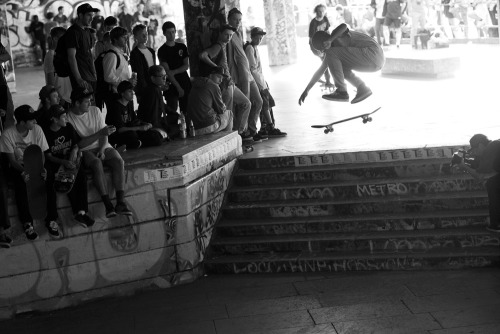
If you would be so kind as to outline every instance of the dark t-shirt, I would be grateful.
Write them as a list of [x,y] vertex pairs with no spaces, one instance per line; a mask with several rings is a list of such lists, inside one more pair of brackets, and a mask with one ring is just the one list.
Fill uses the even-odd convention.
[[77,144],[80,138],[70,123],[67,123],[66,127],[61,127],[58,132],[53,131],[49,128],[44,129],[45,136],[48,144],[49,148],[47,152],[51,153],[53,156],[62,159],[68,159],[71,150],[73,146]]
[[387,11],[385,15],[386,18],[393,19],[400,19],[402,15],[402,13],[401,0],[386,0],[387,6]]
[[137,118],[135,112],[131,111],[128,105],[124,105],[115,99],[109,105],[106,117],[106,124],[115,126],[117,130],[123,127],[133,126],[131,125]]
[[349,30],[349,37],[342,36],[342,44],[339,40],[334,40],[332,45],[335,47],[343,47],[364,48],[380,48],[380,46],[374,39],[367,35],[367,34],[351,30]]
[[120,26],[128,30],[130,32],[128,33],[132,32],[132,26],[135,21],[134,18],[131,14],[120,13],[118,16],[118,19],[120,23]]
[[494,140],[489,143],[486,147],[481,155],[478,168],[476,170],[477,172],[482,173],[491,173],[495,171],[500,173],[500,140]]
[[309,37],[312,38],[314,34],[318,31],[326,31],[330,28],[330,24],[328,19],[325,15],[321,21],[316,20],[316,18],[313,18],[310,23],[309,28]]
[[82,78],[86,81],[97,81],[92,52],[91,53],[92,45],[92,40],[91,33],[87,30],[83,29],[79,26],[77,24],[73,24],[66,32],[64,37],[67,49],[74,48],[76,49],[76,59],[79,71]]
[[[178,68],[184,65],[184,59],[189,57],[188,51],[186,45],[176,42],[174,46],[168,46],[167,44],[163,44],[158,50],[158,58],[160,62],[166,62],[171,70],[179,69]],[[186,82],[186,78],[189,82],[189,76],[186,71],[182,72],[177,74],[176,73],[175,78],[179,83],[182,87],[182,82]]]
[[38,21],[39,22],[32,22],[29,27],[29,32],[34,34],[34,37],[36,40],[43,41],[45,40],[44,25],[42,22]]
[[53,19],[53,21],[54,21],[61,25],[62,24],[66,23],[68,20],[68,18],[64,15],[60,16],[56,15]]

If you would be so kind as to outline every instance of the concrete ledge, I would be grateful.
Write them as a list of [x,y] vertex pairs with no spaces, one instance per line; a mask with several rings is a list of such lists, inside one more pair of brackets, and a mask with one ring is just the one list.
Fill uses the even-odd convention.
[[460,57],[448,49],[437,49],[433,50],[399,51],[390,52],[386,54],[386,62],[382,70],[382,75],[402,75],[418,77],[437,78],[445,78],[453,76],[456,70],[460,69]]
[[[152,286],[165,287],[195,280],[203,272],[199,268],[204,258],[237,158],[241,153],[241,140],[237,132],[198,137],[166,143],[160,147],[129,151],[124,154],[126,180],[125,199],[134,215],[105,218],[104,207],[89,174],[89,213],[97,221],[90,230],[76,224],[66,195],[58,195],[58,208],[60,224],[64,232],[64,238],[56,240],[49,237],[42,221],[35,221],[35,228],[40,236],[39,241],[27,242],[18,219],[12,190],[9,197],[9,214],[12,227],[11,232],[14,242],[10,249],[0,249],[0,260],[3,269],[0,273],[0,319],[12,316],[19,312],[57,309],[103,296],[128,294]],[[111,178],[108,174],[108,186],[112,195]]]

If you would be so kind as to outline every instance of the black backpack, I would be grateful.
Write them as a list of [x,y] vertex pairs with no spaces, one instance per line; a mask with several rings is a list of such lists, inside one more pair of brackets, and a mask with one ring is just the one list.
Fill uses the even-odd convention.
[[71,74],[66,46],[65,39],[65,34],[59,38],[55,51],[55,54],[53,59],[53,63],[56,74],[60,77],[67,77]]
[[114,53],[117,58],[116,70],[120,65],[120,58],[117,53],[117,52],[111,49],[110,50],[104,51],[100,54],[99,54],[94,62],[94,64],[96,72],[97,81],[96,86],[96,93],[105,93],[110,91],[110,84],[105,81],[104,78],[103,60],[107,53]]

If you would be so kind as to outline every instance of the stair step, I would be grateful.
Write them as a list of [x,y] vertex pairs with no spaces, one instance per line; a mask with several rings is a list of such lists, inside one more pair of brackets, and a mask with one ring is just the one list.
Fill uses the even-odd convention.
[[249,244],[267,243],[302,242],[337,241],[372,240],[381,239],[423,238],[437,238],[463,236],[489,236],[498,241],[498,236],[494,237],[491,233],[482,228],[474,227],[470,228],[440,229],[428,230],[414,230],[408,231],[404,230],[396,231],[368,231],[345,233],[320,233],[298,234],[268,235],[229,237],[218,238],[212,241],[212,245]]
[[404,251],[396,253],[378,253],[346,252],[342,253],[334,252],[323,253],[303,252],[297,252],[233,255],[227,255],[211,258],[204,261],[207,272],[218,273],[248,274],[290,272],[335,272],[381,270],[418,270],[441,269],[459,269],[497,266],[500,258],[500,249],[496,247],[484,247],[476,248],[472,247],[461,249],[437,249],[424,253],[417,253],[409,251]]
[[239,185],[258,184],[280,184],[292,182],[297,183],[312,181],[343,180],[362,180],[368,178],[372,179],[377,178],[391,178],[393,179],[404,176],[411,176],[415,177],[422,176],[451,174],[451,169],[449,163],[450,159],[430,159],[426,160],[399,161],[391,162],[346,164],[319,166],[297,167],[267,168],[263,169],[239,169],[235,175],[235,183]]
[[254,226],[270,225],[293,224],[329,223],[342,222],[357,222],[381,220],[416,219],[423,219],[465,217],[488,216],[489,214],[488,210],[484,209],[478,210],[461,210],[451,211],[429,212],[392,213],[374,214],[368,216],[356,215],[349,215],[343,216],[339,215],[331,216],[318,216],[296,217],[278,217],[254,219],[222,219],[217,226],[219,228],[233,227]]
[[322,205],[348,204],[363,203],[379,203],[383,202],[412,201],[424,201],[440,199],[461,199],[465,198],[469,199],[476,198],[487,198],[487,194],[486,191],[472,191],[468,192],[445,192],[433,194],[426,194],[424,195],[414,194],[402,196],[395,195],[393,196],[377,197],[345,199],[303,199],[273,200],[269,200],[265,202],[256,201],[237,203],[228,203],[224,210],[234,210],[250,208],[263,208],[289,206],[296,206],[313,205],[317,206]]

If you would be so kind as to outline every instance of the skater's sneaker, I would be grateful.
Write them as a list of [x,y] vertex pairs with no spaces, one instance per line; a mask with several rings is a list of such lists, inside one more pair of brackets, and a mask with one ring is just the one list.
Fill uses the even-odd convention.
[[38,235],[36,231],[34,229],[32,221],[24,224],[24,228],[25,234],[28,240],[33,241],[37,240],[38,239]]
[[259,143],[263,141],[264,140],[257,132],[252,138],[254,143]]
[[369,89],[366,85],[362,85],[357,88],[357,93],[355,97],[351,102],[351,104],[354,104],[362,101],[372,95],[372,92],[370,88]]
[[130,210],[125,202],[118,202],[115,207],[115,210],[117,214],[130,216],[132,215],[132,211]]
[[62,230],[61,232],[58,223],[55,221],[51,221],[46,224],[46,226],[50,236],[57,239],[62,237]]
[[262,129],[258,131],[258,135],[263,139],[261,140],[267,140],[269,136],[268,137],[268,132],[266,128],[262,128]]
[[115,210],[115,209],[112,204],[105,204],[106,216],[107,218],[111,218],[116,216],[117,214]]
[[336,91],[330,94],[323,95],[322,98],[327,100],[341,102],[348,102],[349,100],[349,96],[347,92],[348,91],[342,91],[336,90]]
[[0,233],[0,247],[5,248],[10,248],[13,241],[12,240],[6,233],[2,233],[1,235]]
[[83,227],[85,228],[89,228],[94,225],[95,221],[89,216],[85,213],[80,213],[75,216],[75,220]]
[[252,134],[248,131],[245,132],[239,135],[242,137],[242,141],[246,143],[253,142],[253,138]]
[[272,128],[267,131],[268,133],[269,138],[272,138],[283,137],[287,135],[287,133],[281,131],[277,128]]

